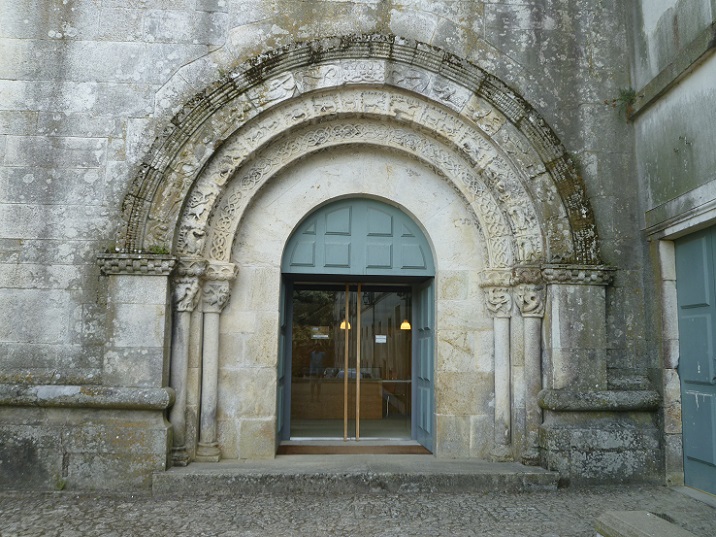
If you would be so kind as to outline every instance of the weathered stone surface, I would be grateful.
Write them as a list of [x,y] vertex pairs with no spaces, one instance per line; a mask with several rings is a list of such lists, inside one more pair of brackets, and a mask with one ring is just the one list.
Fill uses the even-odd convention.
[[129,409],[166,409],[174,402],[174,393],[170,388],[150,389],[139,389],[99,386],[73,386],[69,385],[53,386],[23,386],[15,384],[0,384],[0,405],[13,406],[28,406],[51,407]]
[[[307,213],[331,200],[355,195],[391,202],[419,222],[431,242],[436,263],[437,456],[486,458],[492,455],[496,401],[495,358],[508,362],[509,404],[514,456],[524,444],[526,411],[538,403],[529,397],[527,322],[542,322],[542,369],[547,387],[592,392],[565,401],[553,392],[547,408],[570,410],[550,417],[549,427],[576,427],[592,411],[654,407],[653,387],[663,391],[662,429],[667,479],[678,481],[681,409],[677,375],[678,337],[675,276],[661,257],[645,258],[644,227],[653,239],[672,238],[714,220],[713,84],[714,58],[705,56],[714,19],[709,0],[647,2],[526,0],[522,2],[201,0],[74,0],[62,3],[4,0],[0,39],[0,213],[0,382],[23,387],[55,386],[57,393],[79,386],[163,389],[167,384],[172,314],[169,283],[178,253],[235,263],[240,269],[219,324],[219,438],[226,456],[269,456],[274,445],[275,383],[281,302],[280,259],[289,234]],[[42,409],[35,409],[36,423],[7,434],[27,464],[39,460],[37,474],[17,473],[30,486],[46,486],[71,467],[75,487],[104,487],[104,478],[129,486],[146,486],[148,471],[162,467],[165,443],[145,440],[147,458],[99,457],[92,451],[64,462],[57,441],[43,437]],[[546,460],[572,475],[609,476],[641,466],[653,476],[658,464],[646,459],[654,436],[636,434],[621,462],[619,450],[593,454],[585,443],[569,454],[572,437],[554,433]],[[202,308],[195,308],[188,335],[187,436],[191,455],[197,440],[203,344]],[[531,264],[542,270],[535,281],[502,281],[500,296],[509,299],[498,319],[507,335],[497,346],[483,283],[488,269]],[[526,310],[525,284],[547,287],[544,309]],[[633,74],[637,102],[616,103]],[[609,430],[619,417],[589,422],[594,430]],[[117,417],[110,410],[91,415],[99,426]],[[640,107],[632,122],[615,108]],[[614,395],[606,389],[634,390],[630,395]],[[136,467],[138,472],[122,477],[122,467]],[[590,442],[612,441],[584,433]]]

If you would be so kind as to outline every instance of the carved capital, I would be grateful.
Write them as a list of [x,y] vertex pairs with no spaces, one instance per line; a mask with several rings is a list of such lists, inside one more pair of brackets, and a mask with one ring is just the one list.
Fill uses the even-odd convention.
[[542,275],[546,283],[551,284],[578,285],[587,285],[604,286],[611,285],[613,281],[616,269],[610,267],[597,265],[545,265],[542,270]]
[[492,317],[511,317],[512,303],[510,289],[506,287],[485,287],[486,304],[488,311]]
[[515,301],[523,317],[543,317],[545,308],[545,285],[521,284],[516,288],[515,297]]
[[484,288],[493,287],[510,287],[512,284],[512,274],[510,270],[490,270],[482,273],[481,278],[480,286]]
[[230,296],[230,282],[227,280],[211,280],[205,282],[203,289],[203,311],[209,313],[220,313],[228,303]]
[[193,277],[197,278],[201,277],[205,274],[208,263],[206,259],[197,257],[180,257],[177,262],[177,265],[175,271],[175,275],[179,278]]
[[198,304],[199,297],[200,283],[198,277],[185,277],[174,279],[173,296],[172,295],[175,311],[181,311],[190,312],[194,310]]
[[206,266],[205,279],[211,281],[225,281],[227,282],[235,279],[238,273],[238,268],[234,263],[224,262],[210,260]]
[[168,276],[174,268],[176,262],[175,258],[169,255],[134,253],[112,253],[98,255],[98,262],[102,275],[138,275],[143,276],[147,275]]
[[513,268],[512,275],[512,284],[515,285],[528,284],[535,285],[539,285],[543,283],[542,272],[540,266],[518,266]]

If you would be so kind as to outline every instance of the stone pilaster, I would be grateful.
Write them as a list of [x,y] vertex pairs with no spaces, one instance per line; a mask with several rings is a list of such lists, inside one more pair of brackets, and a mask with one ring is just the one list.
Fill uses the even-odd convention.
[[570,265],[551,265],[542,268],[542,276],[547,286],[547,329],[545,334],[549,361],[548,382],[546,388],[591,391],[605,390],[607,385],[606,356],[606,296],[605,287],[612,282],[614,270],[607,267]]
[[170,386],[175,390],[176,400],[170,412],[170,420],[173,430],[172,461],[174,465],[181,466],[187,465],[189,461],[186,445],[186,407],[189,345],[191,314],[197,306],[200,296],[200,279],[206,270],[206,261],[198,258],[181,258],[178,263],[173,280],[173,301],[174,317],[170,374]]
[[101,273],[108,277],[108,335],[103,358],[102,380],[106,385],[130,387],[160,388],[166,386],[168,381],[168,364],[167,347],[171,319],[168,314],[169,296],[169,276],[177,260],[171,256],[139,253],[111,253],[98,255]]
[[218,462],[220,455],[217,440],[217,424],[216,419],[217,409],[219,338],[220,315],[230,298],[231,282],[236,276],[237,269],[234,264],[212,261],[207,266],[203,291],[203,311],[204,329],[202,359],[202,386],[200,420],[200,437],[195,460],[205,462]]

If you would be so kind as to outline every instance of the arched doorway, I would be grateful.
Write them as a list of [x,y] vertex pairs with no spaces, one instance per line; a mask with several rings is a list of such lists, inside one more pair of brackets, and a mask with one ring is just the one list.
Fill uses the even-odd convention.
[[[346,42],[315,42],[276,52],[213,86],[186,105],[156,143],[126,197],[116,253],[102,257],[105,272],[117,279],[116,290],[134,275],[152,271],[171,279],[174,299],[171,359],[163,362],[177,396],[170,418],[174,431],[173,459],[178,465],[193,460],[272,457],[276,450],[278,331],[280,320],[281,257],[287,241],[304,216],[329,201],[357,195],[395,200],[434,238],[437,324],[435,450],[437,456],[539,460],[541,423],[540,390],[598,390],[606,386],[604,287],[610,283],[613,271],[599,263],[597,230],[582,181],[556,135],[523,99],[487,72],[444,53],[388,36],[372,36]],[[576,307],[590,317],[588,338],[578,324],[562,323]],[[172,252],[146,255],[146,249]],[[559,422],[549,434],[560,435]]]
[[310,214],[293,233],[285,249],[282,262],[284,294],[277,393],[277,433],[280,440],[357,442],[363,440],[394,443],[414,440],[432,452],[434,443],[434,369],[435,339],[433,285],[435,267],[429,243],[415,222],[397,208],[375,200],[355,198],[331,203]]

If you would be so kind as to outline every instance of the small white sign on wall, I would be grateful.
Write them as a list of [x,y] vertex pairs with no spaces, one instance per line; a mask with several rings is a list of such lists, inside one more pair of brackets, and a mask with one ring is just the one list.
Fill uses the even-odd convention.
[[383,344],[387,343],[387,335],[375,335],[375,343],[378,343]]

